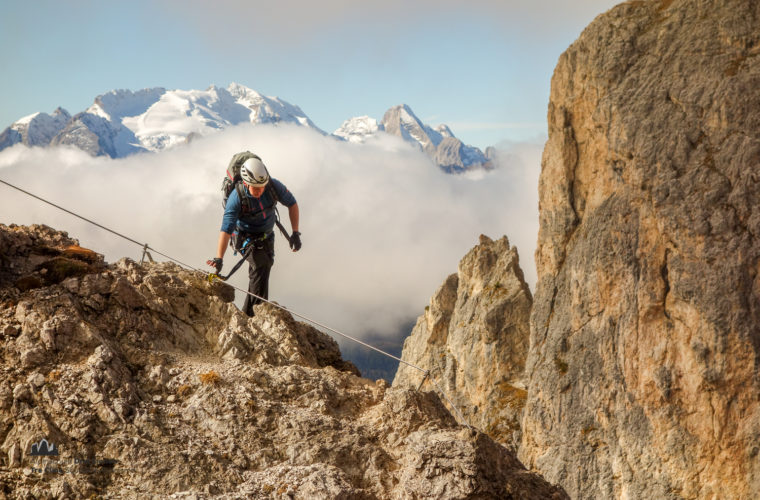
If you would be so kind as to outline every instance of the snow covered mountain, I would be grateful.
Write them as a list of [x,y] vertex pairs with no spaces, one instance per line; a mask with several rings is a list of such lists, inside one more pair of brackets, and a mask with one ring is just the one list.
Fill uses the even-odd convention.
[[212,86],[205,90],[167,90],[163,88],[144,89],[139,91],[115,90],[99,96],[88,109],[71,117],[68,112],[59,108],[51,115],[37,113],[17,121],[0,134],[0,150],[18,143],[34,146],[59,145],[73,145],[94,155],[105,155],[118,158],[145,151],[158,151],[184,143],[196,136],[202,136],[227,127],[247,122],[258,124],[269,123],[292,123],[311,128],[325,135],[298,107],[274,97],[266,97],[242,85],[233,83],[226,88]]
[[369,137],[373,136],[380,131],[384,131],[384,125],[378,123],[376,119],[370,117],[364,116],[351,118],[345,121],[340,128],[333,132],[333,136],[337,137],[344,140],[355,143],[363,143]]
[[59,107],[50,115],[43,113],[36,113],[22,118],[14,123],[0,134],[0,150],[17,143],[22,143],[28,146],[43,146],[49,144],[53,138],[60,132],[71,118],[70,114],[66,111]]
[[492,168],[492,160],[478,148],[466,145],[454,136],[448,126],[443,125],[433,128],[423,123],[414,113],[408,105],[403,104],[392,107],[386,112],[381,122],[366,116],[352,118],[346,121],[332,135],[351,142],[361,143],[380,133],[387,133],[397,136],[414,145],[424,152],[443,170],[449,173],[458,173],[477,168]]
[[[90,108],[73,116],[60,107],[51,114],[35,113],[15,122],[0,134],[0,150],[20,143],[30,146],[71,145],[97,156],[121,158],[140,152],[158,152],[225,128],[243,123],[265,124],[290,123],[310,128],[326,136],[298,107],[275,97],[266,97],[240,84],[232,83],[226,89],[211,85],[207,90],[168,90],[164,88],[153,88],[136,91],[114,90],[96,97]],[[444,125],[433,128],[423,123],[406,104],[389,108],[381,122],[367,116],[351,118],[331,135],[337,139],[360,143],[371,137],[386,133],[397,136],[423,151],[445,172],[457,173],[476,168],[491,168],[491,159],[477,148],[465,145]]]

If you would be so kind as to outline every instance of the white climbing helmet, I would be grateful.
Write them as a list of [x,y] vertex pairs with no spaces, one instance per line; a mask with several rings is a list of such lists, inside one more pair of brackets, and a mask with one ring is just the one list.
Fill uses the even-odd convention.
[[255,156],[245,161],[241,167],[240,172],[242,178],[245,183],[252,186],[257,187],[265,186],[268,182],[270,177],[266,168],[260,158]]

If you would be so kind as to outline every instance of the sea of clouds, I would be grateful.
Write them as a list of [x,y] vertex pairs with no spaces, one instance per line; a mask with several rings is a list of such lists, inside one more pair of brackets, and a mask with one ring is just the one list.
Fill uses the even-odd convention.
[[[533,289],[537,277],[533,258],[538,228],[537,190],[541,143],[502,144],[495,171],[458,176],[444,174],[423,154],[397,138],[385,135],[361,144],[344,143],[297,126],[253,126],[245,124],[161,153],[136,155],[123,159],[95,158],[73,148],[30,148],[18,145],[0,152],[0,178],[196,267],[205,268],[204,261],[214,256],[222,217],[220,184],[231,155],[247,149],[259,154],[274,177],[283,182],[297,198],[301,213],[302,251],[293,254],[278,232],[275,263],[270,282],[270,299],[311,318],[352,335],[397,335],[400,327],[419,315],[446,276],[456,271],[459,260],[476,244],[481,233],[495,239],[505,235],[517,246],[526,280]],[[67,231],[83,245],[104,254],[109,263],[124,257],[140,260],[142,248],[5,186],[0,184],[0,223],[43,224]],[[247,289],[247,265],[230,280],[235,285]],[[223,272],[227,272],[238,258],[228,251]],[[290,230],[286,207],[279,208],[284,225]]]

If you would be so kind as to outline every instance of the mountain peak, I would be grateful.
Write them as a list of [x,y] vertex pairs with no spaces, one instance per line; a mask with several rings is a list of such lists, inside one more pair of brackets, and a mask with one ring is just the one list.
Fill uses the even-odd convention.
[[416,116],[413,111],[409,105],[405,103],[401,103],[390,107],[388,111],[395,110],[402,110],[413,116],[417,117]]
[[365,115],[363,116],[351,118],[343,122],[340,128],[333,132],[333,135],[341,138],[347,141],[357,143],[363,143],[369,137],[373,136],[378,132],[384,130],[384,126],[375,119]]
[[434,129],[444,137],[454,137],[453,133],[447,125],[443,124],[436,126]]
[[109,120],[118,120],[125,117],[135,116],[143,113],[166,93],[166,89],[161,87],[147,88],[136,91],[125,89],[112,90],[96,97],[93,105],[86,111],[94,114],[98,114]]
[[263,95],[252,89],[244,85],[235,82],[231,82],[227,87],[227,91],[234,96],[239,97],[246,96],[259,97],[263,97]]
[[385,131],[417,146],[430,157],[431,157],[440,168],[449,173],[459,173],[474,168],[492,168],[491,163],[478,148],[465,145],[457,139],[447,125],[440,125],[434,129],[422,122],[407,104],[401,104],[392,107],[385,113],[382,122]]
[[64,109],[58,106],[51,116],[41,112],[37,112],[26,116],[18,120],[0,134],[0,150],[18,143],[24,144],[28,146],[44,146],[50,143],[53,137],[62,130],[72,116]]
[[17,120],[13,125],[17,125],[18,126],[23,125],[27,125],[35,118],[42,114],[41,112],[36,112],[29,115],[27,115]]
[[[385,115],[392,119],[396,118],[403,123],[423,125],[420,119],[416,115],[409,105],[403,103],[398,105],[393,106],[387,110]],[[385,116],[383,121],[386,121]]]
[[[487,432],[490,436],[515,451],[520,441],[520,419],[525,399],[524,370],[529,344],[532,297],[521,270],[517,250],[505,236],[495,241],[481,234],[480,241],[460,262],[457,273],[450,275],[435,293],[404,343],[402,360],[428,370],[431,376],[446,379],[450,397],[462,410],[469,422]],[[426,374],[402,364],[396,374],[392,387],[418,386]]]
[[456,138],[448,126],[442,125],[432,128],[421,121],[408,104],[403,103],[391,107],[385,113],[381,122],[367,116],[355,117],[345,121],[332,135],[341,139],[356,143],[363,143],[370,137],[382,132],[397,136],[422,151],[428,156],[443,170],[448,173],[459,173],[475,168],[492,169],[492,162],[478,148],[466,145]]
[[97,96],[90,107],[72,117],[60,107],[52,116],[41,113],[36,113],[22,118],[0,134],[0,150],[18,143],[41,146],[70,144],[94,155],[105,155],[118,158],[145,151],[159,151],[187,142],[188,137],[203,136],[240,123],[266,124],[290,123],[310,128],[324,134],[299,108],[276,97],[266,97],[247,87],[233,82],[226,89],[213,84],[205,90],[168,90],[162,87],[148,88],[140,90],[115,89]]

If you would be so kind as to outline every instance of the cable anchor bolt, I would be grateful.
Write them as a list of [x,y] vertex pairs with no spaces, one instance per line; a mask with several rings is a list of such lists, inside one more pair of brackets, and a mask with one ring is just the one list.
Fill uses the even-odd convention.
[[148,250],[150,248],[148,244],[146,243],[143,248],[143,253],[142,255],[140,264],[142,265],[145,260],[146,255],[147,257],[151,263],[155,263],[155,262],[150,253]]
[[430,374],[430,370],[425,370],[425,374],[422,380],[418,386],[417,388],[417,392],[419,392],[422,387],[429,376]]

